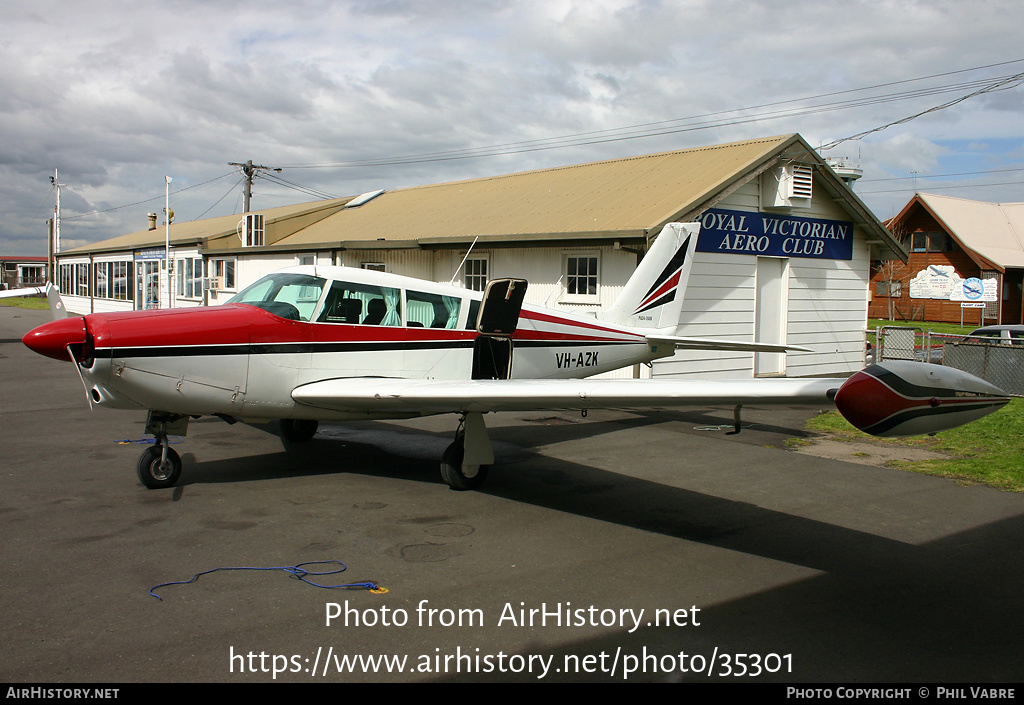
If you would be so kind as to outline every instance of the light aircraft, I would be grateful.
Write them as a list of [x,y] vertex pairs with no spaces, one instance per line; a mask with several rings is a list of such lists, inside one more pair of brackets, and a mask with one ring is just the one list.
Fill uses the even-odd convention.
[[392,419],[451,413],[461,417],[454,438],[441,458],[441,477],[455,490],[479,487],[494,459],[483,416],[488,412],[560,409],[734,406],[738,433],[742,405],[801,405],[823,408],[835,404],[851,423],[878,436],[933,433],[979,418],[1009,401],[1006,394],[986,382],[952,368],[913,362],[876,364],[846,379],[796,378],[731,380],[585,379],[592,375],[669,356],[681,348],[762,352],[811,351],[790,346],[693,338],[677,335],[678,321],[700,224],[672,223],[661,232],[612,307],[595,318],[523,304],[527,283],[517,279],[492,280],[483,293],[381,272],[341,267],[298,266],[266,275],[221,306],[60,317],[27,333],[22,341],[37,353],[74,362],[91,404],[110,408],[148,410],[147,430],[156,440],[138,459],[138,477],[147,488],[174,486],[181,473],[181,459],[168,443],[168,435],[184,436],[190,418],[211,415],[225,420],[264,423],[277,419],[282,436],[291,442],[311,439],[321,420]]

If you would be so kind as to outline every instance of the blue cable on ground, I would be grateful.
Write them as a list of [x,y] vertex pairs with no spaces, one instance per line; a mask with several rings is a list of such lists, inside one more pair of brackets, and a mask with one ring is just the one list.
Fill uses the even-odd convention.
[[[344,572],[347,568],[343,562],[334,560],[327,561],[314,561],[302,563],[295,566],[261,567],[221,567],[198,573],[188,580],[184,581],[173,581],[157,585],[149,590],[149,594],[162,601],[161,597],[154,592],[156,589],[175,584],[189,584],[197,581],[201,576],[220,571],[239,571],[243,570],[256,571],[284,571],[292,577],[315,587],[326,589],[338,589],[367,590],[377,593],[384,593],[388,590],[372,582],[362,582],[334,585],[322,585],[309,580],[306,576],[317,576],[334,575]],[[335,570],[317,572],[305,570],[302,566],[325,565],[332,564],[342,566]]]

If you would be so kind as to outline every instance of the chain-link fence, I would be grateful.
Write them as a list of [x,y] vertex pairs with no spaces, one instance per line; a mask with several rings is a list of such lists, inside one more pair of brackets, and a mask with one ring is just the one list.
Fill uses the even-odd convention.
[[1009,393],[1018,396],[1024,396],[1024,345],[1014,344],[1007,342],[982,342],[975,339],[955,342],[945,345],[944,364],[969,373],[986,380]]
[[1024,396],[1024,345],[1011,343],[1004,339],[980,340],[976,337],[948,334],[940,334],[918,328],[887,326],[876,329],[876,346],[868,355],[868,362],[887,360],[915,360],[943,364],[967,372],[987,381],[1014,396]]

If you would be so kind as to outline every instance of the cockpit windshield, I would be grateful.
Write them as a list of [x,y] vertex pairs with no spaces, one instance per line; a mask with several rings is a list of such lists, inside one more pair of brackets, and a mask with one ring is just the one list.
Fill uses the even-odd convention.
[[273,273],[257,281],[230,299],[227,303],[241,303],[256,306],[282,318],[306,322],[310,321],[326,285],[326,279],[305,274],[289,273]]

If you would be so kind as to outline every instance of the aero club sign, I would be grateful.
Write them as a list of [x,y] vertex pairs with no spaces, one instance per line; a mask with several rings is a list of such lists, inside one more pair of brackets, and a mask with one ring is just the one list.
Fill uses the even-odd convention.
[[709,208],[699,219],[702,225],[696,251],[717,253],[848,260],[852,259],[853,245],[853,222],[816,219],[756,212],[744,212]]

